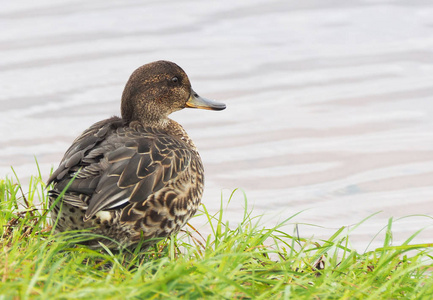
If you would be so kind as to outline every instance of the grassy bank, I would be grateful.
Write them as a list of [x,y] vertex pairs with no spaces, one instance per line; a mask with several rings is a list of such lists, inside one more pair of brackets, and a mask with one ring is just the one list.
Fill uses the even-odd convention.
[[[197,299],[362,299],[429,299],[433,297],[432,262],[431,245],[410,245],[411,240],[417,233],[404,243],[397,246],[391,246],[392,220],[389,221],[383,247],[364,253],[359,253],[349,248],[347,230],[341,228],[326,241],[304,240],[282,230],[283,223],[273,228],[263,228],[257,224],[259,219],[246,209],[243,220],[238,226],[230,228],[222,210],[217,215],[210,215],[203,205],[200,213],[207,218],[211,234],[203,237],[191,227],[171,238],[161,241],[153,248],[143,251],[112,253],[108,250],[96,251],[74,244],[86,234],[78,231],[62,235],[53,235],[48,223],[45,186],[40,175],[32,179],[29,187],[21,187],[18,180],[0,179],[1,210],[0,215],[1,232],[0,273],[0,299],[55,298],[92,299],[168,299],[172,298]],[[36,209],[33,202],[42,200],[42,207]]]

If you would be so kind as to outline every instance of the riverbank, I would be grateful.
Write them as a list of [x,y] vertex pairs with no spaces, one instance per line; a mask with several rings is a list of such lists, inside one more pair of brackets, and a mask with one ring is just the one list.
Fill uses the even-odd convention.
[[[97,251],[75,244],[87,236],[85,232],[72,232],[61,235],[54,235],[47,219],[46,188],[40,175],[32,178],[29,190],[20,186],[16,180],[0,179],[0,194],[2,198],[0,216],[1,243],[0,262],[0,295],[9,298],[32,299],[62,298],[85,299],[145,298],[160,299],[176,298],[193,299],[269,299],[336,299],[361,298],[365,299],[430,298],[433,294],[431,271],[433,267],[431,244],[411,245],[411,241],[420,232],[414,232],[412,236],[400,245],[393,244],[392,231],[393,220],[389,219],[382,247],[362,253],[350,248],[350,234],[361,222],[350,228],[342,227],[326,240],[313,240],[300,237],[296,231],[288,233],[281,230],[283,224],[290,221],[294,216],[271,228],[260,226],[261,218],[248,208],[248,202],[245,197],[243,218],[239,225],[233,226],[226,217],[222,201],[220,212],[212,215],[202,205],[199,215],[207,220],[209,235],[203,235],[192,226],[195,218],[177,235],[161,241],[151,249],[114,252],[107,249]],[[35,198],[42,199],[42,204],[37,210],[34,206]]]

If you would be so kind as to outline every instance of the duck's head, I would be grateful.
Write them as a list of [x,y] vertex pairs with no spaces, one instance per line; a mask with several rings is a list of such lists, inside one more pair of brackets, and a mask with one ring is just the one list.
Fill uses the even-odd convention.
[[179,66],[174,63],[166,61],[157,61],[142,66],[133,72],[126,85],[122,97],[121,110],[122,118],[127,122],[137,121],[147,126],[163,127],[167,122],[169,114],[187,107],[214,110],[222,110],[226,108],[225,104],[206,99],[199,96],[192,88],[187,75]]

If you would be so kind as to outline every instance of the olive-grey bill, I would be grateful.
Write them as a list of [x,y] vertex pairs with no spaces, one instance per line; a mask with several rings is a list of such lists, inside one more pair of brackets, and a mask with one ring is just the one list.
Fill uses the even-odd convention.
[[201,97],[195,92],[192,90],[189,98],[187,102],[186,103],[186,107],[213,110],[224,110],[227,106],[223,103]]

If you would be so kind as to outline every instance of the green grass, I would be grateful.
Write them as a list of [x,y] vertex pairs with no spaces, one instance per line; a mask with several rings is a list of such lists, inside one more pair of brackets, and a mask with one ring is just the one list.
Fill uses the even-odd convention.
[[[0,215],[0,299],[178,299],[411,299],[432,299],[433,292],[431,244],[409,245],[418,232],[414,233],[405,243],[392,247],[392,218],[387,225],[383,247],[364,253],[359,253],[349,247],[350,230],[343,227],[326,240],[311,240],[299,238],[295,234],[284,232],[282,228],[291,218],[272,228],[260,227],[260,217],[256,217],[248,210],[246,198],[244,217],[239,225],[231,227],[225,219],[223,205],[217,215],[211,215],[203,204],[199,214],[207,218],[210,235],[202,236],[191,227],[145,251],[141,251],[113,253],[107,250],[96,251],[74,243],[84,236],[80,231],[61,235],[53,235],[46,216],[48,211],[45,185],[40,175],[31,179],[29,187],[24,190],[17,179],[0,179],[1,210]],[[36,210],[35,202],[43,201]]]

